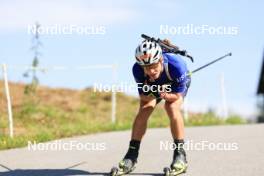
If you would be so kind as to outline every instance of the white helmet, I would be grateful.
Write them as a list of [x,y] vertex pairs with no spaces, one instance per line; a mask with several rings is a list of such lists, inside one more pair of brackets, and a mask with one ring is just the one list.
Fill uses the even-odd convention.
[[149,40],[144,40],[136,49],[135,54],[136,62],[140,65],[145,66],[143,65],[148,65],[153,64],[158,62],[162,55],[162,50],[159,44],[153,41]]

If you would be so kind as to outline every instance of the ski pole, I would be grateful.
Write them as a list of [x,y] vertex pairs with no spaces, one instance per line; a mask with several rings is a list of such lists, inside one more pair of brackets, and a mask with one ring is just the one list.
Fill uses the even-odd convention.
[[227,53],[227,54],[216,59],[200,67],[199,67],[196,69],[188,73],[188,76],[190,76],[194,73],[199,71],[215,63],[216,62],[217,62],[227,57],[228,56],[232,56],[232,55],[231,51],[230,53]]

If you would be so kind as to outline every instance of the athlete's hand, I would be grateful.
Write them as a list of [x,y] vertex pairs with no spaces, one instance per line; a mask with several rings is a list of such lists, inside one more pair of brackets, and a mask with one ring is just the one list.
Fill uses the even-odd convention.
[[171,102],[177,101],[177,100],[181,98],[182,95],[179,93],[172,93],[160,92],[160,97],[166,101]]
[[164,92],[160,92],[160,98],[164,99],[165,101],[166,99],[166,95],[169,93]]

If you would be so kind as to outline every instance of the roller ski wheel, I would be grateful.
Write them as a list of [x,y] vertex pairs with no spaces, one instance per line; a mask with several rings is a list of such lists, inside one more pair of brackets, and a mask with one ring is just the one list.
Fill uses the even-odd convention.
[[175,163],[175,164],[170,167],[172,168],[166,167],[162,170],[164,171],[164,176],[176,176],[181,174],[186,173],[187,169],[187,164],[182,162],[179,162]]
[[169,167],[165,167],[163,170],[164,174],[164,176],[170,176],[170,173],[171,171]]
[[134,170],[135,168],[135,163],[134,163],[130,160],[124,159],[126,160],[122,160],[119,164],[119,167],[113,167],[110,172],[110,176],[120,176],[128,174]]
[[114,167],[111,169],[110,176],[120,176],[125,175],[131,172],[130,170],[130,172],[124,171],[122,168]]
[[110,176],[117,176],[118,174],[118,168],[117,167],[113,167],[110,172]]

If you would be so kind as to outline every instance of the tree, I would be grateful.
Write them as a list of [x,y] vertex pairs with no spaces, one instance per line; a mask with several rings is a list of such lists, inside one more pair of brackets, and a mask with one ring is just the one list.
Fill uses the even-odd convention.
[[34,35],[32,41],[32,45],[31,50],[33,51],[34,55],[33,60],[31,66],[23,75],[25,77],[30,77],[31,75],[31,83],[26,86],[24,92],[26,94],[34,94],[36,91],[37,87],[39,83],[39,80],[37,76],[37,73],[39,65],[39,59],[41,55],[41,54],[39,51],[39,50],[42,45],[40,38],[39,29],[41,25],[37,22],[36,21],[34,28]]

